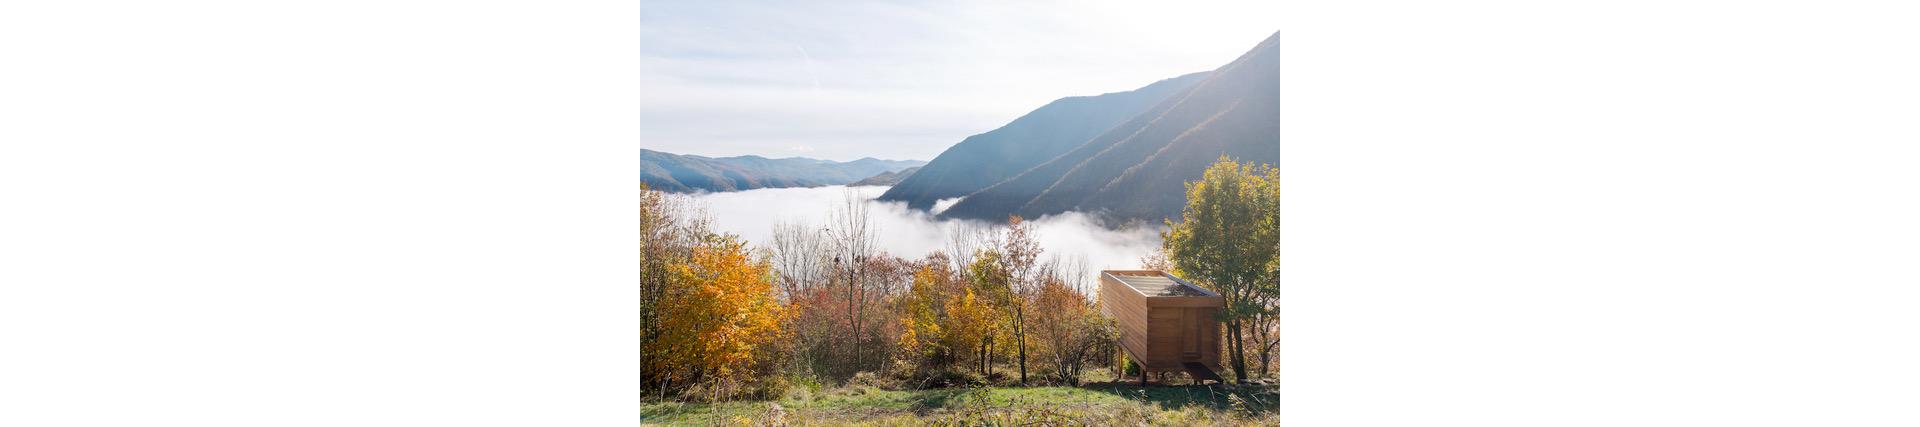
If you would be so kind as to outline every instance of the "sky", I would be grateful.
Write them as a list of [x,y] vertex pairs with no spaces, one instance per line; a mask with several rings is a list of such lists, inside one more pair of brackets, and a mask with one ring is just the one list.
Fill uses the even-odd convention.
[[723,156],[807,157],[843,161],[864,158],[928,160],[966,137],[996,128],[1054,99],[1132,90],[1159,80],[1223,66],[1279,29],[1272,2],[1067,2],[845,1],[841,2],[648,0],[642,4],[641,38],[642,147],[671,153]]

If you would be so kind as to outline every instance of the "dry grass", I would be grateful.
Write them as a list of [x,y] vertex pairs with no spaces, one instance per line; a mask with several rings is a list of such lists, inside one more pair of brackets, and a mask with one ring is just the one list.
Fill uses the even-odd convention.
[[672,402],[642,402],[642,417],[644,425],[792,425],[914,426],[925,425],[1084,425],[1227,426],[1279,424],[1277,386],[1246,386],[1230,392],[1219,386],[1156,386],[1143,388],[1123,383],[1102,383],[1075,387],[984,387],[926,390],[887,390],[869,386],[850,386],[816,392],[801,389],[778,400],[703,404]]

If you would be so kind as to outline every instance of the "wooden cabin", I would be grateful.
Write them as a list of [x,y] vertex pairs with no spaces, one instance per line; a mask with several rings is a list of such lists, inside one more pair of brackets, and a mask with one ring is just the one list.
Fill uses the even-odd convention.
[[1221,327],[1216,316],[1224,306],[1224,297],[1162,271],[1154,270],[1104,270],[1101,274],[1101,310],[1116,320],[1120,328],[1121,346],[1141,369],[1143,386],[1149,372],[1187,371],[1196,381],[1207,379],[1219,381]]

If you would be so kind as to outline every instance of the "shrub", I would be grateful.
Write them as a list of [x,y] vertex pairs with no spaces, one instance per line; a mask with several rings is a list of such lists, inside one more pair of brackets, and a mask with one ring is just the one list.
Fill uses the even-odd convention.
[[858,387],[870,387],[886,389],[897,388],[898,383],[891,379],[877,374],[871,371],[862,371],[857,373],[848,381],[847,385]]
[[1035,324],[1030,328],[1041,344],[1039,353],[1050,369],[1052,378],[1065,385],[1078,385],[1083,367],[1090,363],[1099,364],[1104,357],[1103,349],[1110,349],[1118,338],[1117,326],[1114,321],[1095,310],[1090,299],[1060,280],[1050,279],[1043,284],[1036,299],[1037,309],[1031,319]]
[[916,384],[921,388],[943,388],[972,386],[985,384],[981,377],[961,370],[943,368],[927,372]]

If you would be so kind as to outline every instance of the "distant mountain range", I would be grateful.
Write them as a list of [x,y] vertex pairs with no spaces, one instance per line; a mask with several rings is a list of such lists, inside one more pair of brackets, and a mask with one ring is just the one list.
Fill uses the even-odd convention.
[[669,191],[730,191],[756,188],[837,185],[892,185],[879,200],[905,202],[914,209],[932,209],[938,200],[961,198],[939,213],[939,217],[1005,221],[1010,214],[1033,218],[1070,211],[1088,212],[1113,223],[1140,220],[1178,219],[1185,202],[1184,183],[1200,179],[1203,170],[1223,156],[1246,162],[1279,165],[1278,53],[1277,32],[1235,60],[1215,70],[1165,79],[1132,91],[1057,99],[997,129],[963,139],[929,162],[864,159],[840,162],[800,158],[769,159],[756,156],[713,158],[642,150],[642,181],[653,188]]
[[894,172],[885,172],[848,184],[850,186],[891,186],[896,185],[911,175],[917,172],[921,167],[917,166]]
[[715,157],[675,154],[641,149],[641,182],[650,188],[669,192],[732,191],[762,188],[806,187],[847,184],[878,175],[890,174],[927,164],[923,161],[907,160],[902,161],[867,158],[844,162],[795,157],[774,159],[757,156]]
[[939,215],[943,217],[1004,221],[1010,213],[1032,218],[1069,211],[1091,212],[1113,221],[1177,219],[1185,201],[1184,182],[1197,180],[1205,169],[1221,156],[1278,166],[1278,51],[1277,32],[1234,61],[1209,73],[1198,73],[1159,82],[1136,91],[1056,101],[1001,128],[968,138],[951,148],[881,196],[882,200],[906,201],[913,207],[927,207],[940,198],[966,196]]

